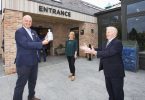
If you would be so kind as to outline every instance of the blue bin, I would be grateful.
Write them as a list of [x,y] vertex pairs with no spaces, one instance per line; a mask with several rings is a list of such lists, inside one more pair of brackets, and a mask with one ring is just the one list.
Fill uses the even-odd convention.
[[127,70],[131,71],[136,72],[138,68],[138,61],[139,63],[138,54],[138,46],[136,41],[123,41],[123,46],[122,57],[124,65],[125,70]]

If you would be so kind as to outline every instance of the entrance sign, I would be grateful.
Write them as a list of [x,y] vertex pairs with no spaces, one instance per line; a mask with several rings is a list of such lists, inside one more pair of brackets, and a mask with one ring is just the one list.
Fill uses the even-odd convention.
[[71,12],[63,10],[52,8],[44,6],[39,6],[39,12],[49,13],[63,16],[70,17],[71,17]]

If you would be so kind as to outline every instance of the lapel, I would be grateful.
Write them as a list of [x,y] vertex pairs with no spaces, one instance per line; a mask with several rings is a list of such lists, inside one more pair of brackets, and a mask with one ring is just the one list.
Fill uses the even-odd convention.
[[107,41],[106,43],[107,47],[105,48],[109,48],[112,44],[114,42],[115,38],[107,45]]
[[24,27],[22,27],[23,31],[24,31],[26,36],[28,40],[33,41],[32,39],[27,32]]

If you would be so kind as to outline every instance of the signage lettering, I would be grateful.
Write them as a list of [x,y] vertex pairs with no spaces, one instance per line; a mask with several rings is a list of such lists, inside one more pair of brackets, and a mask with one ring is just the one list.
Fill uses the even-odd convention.
[[39,6],[39,11],[42,12],[50,13],[63,16],[70,17],[71,17],[71,12],[66,11],[52,8],[41,6]]

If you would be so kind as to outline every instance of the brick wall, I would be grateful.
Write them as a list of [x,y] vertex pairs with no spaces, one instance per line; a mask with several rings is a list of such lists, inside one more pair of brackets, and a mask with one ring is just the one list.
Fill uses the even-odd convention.
[[[4,38],[4,27],[3,29],[4,25],[4,21],[2,19],[1,28],[1,33],[2,41]],[[4,63],[4,51],[2,49],[2,59]]]
[[4,12],[4,22],[3,20],[4,28],[4,48],[5,46],[4,52],[4,56],[5,66],[4,64],[5,68],[5,72],[6,74],[10,74],[15,72],[15,66],[14,62],[16,54],[16,49],[15,36],[15,32],[18,28],[22,26],[22,19],[23,13],[18,11],[6,10]]
[[70,29],[68,27],[69,25],[62,23],[55,23],[54,25],[53,21],[51,24],[50,22],[48,23],[49,22],[43,23],[41,21],[39,22],[35,22],[35,19],[33,22],[33,26],[36,27],[42,26],[40,27],[45,28],[50,28],[48,27],[52,28],[52,30],[54,37],[53,35],[54,38],[52,44],[53,45],[50,50],[51,54],[51,55],[55,55],[54,50],[56,48],[60,45],[58,44],[61,44],[65,46],[65,42],[66,40]]
[[[80,31],[83,30],[84,30],[84,35],[82,35],[80,34],[79,40],[80,38],[79,42],[80,40],[79,44],[80,46],[84,44],[82,43],[86,43],[87,45],[91,44],[92,46],[97,47],[98,45],[98,33],[97,24],[87,23],[84,23],[80,24]],[[85,55],[80,49],[80,56],[85,56]],[[95,30],[94,31],[92,34],[91,29]]]
[[[65,40],[66,42],[70,29],[70,28],[77,27],[79,27],[79,46],[83,45],[83,43],[86,43],[87,45],[90,44],[94,46],[95,47],[99,46],[98,45],[98,33],[97,24],[87,23],[75,24],[71,23],[73,24],[57,24],[59,23],[55,24],[53,29],[54,35],[53,48],[55,48],[60,44],[66,45],[65,44]],[[86,55],[80,50],[79,51],[80,56],[82,56],[82,57]],[[81,35],[80,32],[82,30],[84,30],[84,35]],[[91,30],[92,28],[94,32],[92,34]]]
[[1,25],[2,19],[2,15],[0,13],[0,55],[2,55],[2,47],[1,49],[2,43],[2,34],[3,36],[2,31],[2,23]]
[[55,48],[59,46],[61,44],[65,46],[65,41],[66,41],[68,36],[69,30],[67,27],[67,25],[63,24],[56,24],[54,27],[54,44],[53,42],[54,48]]

